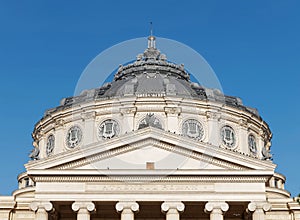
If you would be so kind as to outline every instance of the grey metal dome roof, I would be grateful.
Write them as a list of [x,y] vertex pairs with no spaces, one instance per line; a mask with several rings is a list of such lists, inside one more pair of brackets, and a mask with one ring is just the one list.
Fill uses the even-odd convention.
[[258,111],[256,109],[244,106],[240,98],[232,96],[227,96],[218,90],[205,88],[195,82],[191,82],[189,73],[185,69],[183,64],[175,64],[168,61],[166,55],[161,53],[155,46],[155,37],[151,35],[148,39],[148,48],[141,54],[139,54],[134,62],[124,66],[120,65],[114,77],[113,81],[105,84],[99,88],[84,91],[78,96],[65,98],[61,100],[61,105],[56,108],[46,111],[45,115],[51,112],[71,107],[74,104],[94,100],[107,99],[115,97],[133,96],[144,97],[153,97],[172,96],[197,99],[220,102],[230,106],[250,112],[259,117]]
[[205,89],[196,83],[191,83],[189,74],[186,71],[183,64],[178,65],[167,61],[166,55],[161,53],[155,46],[155,37],[151,35],[148,39],[148,47],[143,54],[138,54],[136,61],[125,66],[121,65],[116,73],[112,82],[104,85],[99,89],[98,96],[99,97],[125,96],[132,95],[142,96],[151,95],[157,95],[161,96],[168,95],[184,96],[193,97],[197,96],[204,99],[206,98]]

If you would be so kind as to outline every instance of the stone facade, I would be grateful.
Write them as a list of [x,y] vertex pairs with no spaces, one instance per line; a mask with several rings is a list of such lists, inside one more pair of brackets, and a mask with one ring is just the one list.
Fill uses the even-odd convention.
[[168,62],[165,55],[155,48],[155,37],[150,36],[148,47],[143,54],[137,56],[137,60],[125,66],[120,66],[113,81],[99,88],[84,92],[79,96],[63,99],[60,106],[46,111],[45,115],[35,126],[33,134],[33,145],[32,160],[25,164],[26,172],[18,175],[19,187],[11,196],[0,196],[0,219],[15,220],[51,220],[62,219],[94,220],[115,219],[128,220],[141,219],[146,220],[159,219],[176,220],[183,219],[240,220],[244,219],[265,220],[285,219],[300,220],[300,204],[284,189],[285,177],[275,172],[276,164],[272,163],[270,151],[272,134],[268,126],[255,109],[244,106],[239,98],[227,96],[216,90],[208,89],[190,81],[189,76],[182,65],[178,65]]

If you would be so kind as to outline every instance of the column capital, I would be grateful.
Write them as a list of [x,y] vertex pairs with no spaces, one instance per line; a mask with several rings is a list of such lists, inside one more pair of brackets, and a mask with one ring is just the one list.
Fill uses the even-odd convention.
[[53,206],[51,202],[47,201],[35,201],[31,203],[30,203],[29,207],[31,207],[29,208],[35,212],[39,209],[43,209],[49,212],[50,211],[53,209]]
[[82,209],[86,210],[90,212],[95,211],[95,204],[93,202],[89,201],[75,201],[72,205],[72,210],[77,212],[78,211]]
[[126,107],[124,108],[120,108],[120,111],[122,115],[134,115],[136,112],[136,107]]
[[261,210],[265,212],[269,211],[271,208],[271,204],[266,202],[267,201],[259,201],[257,202],[250,202],[248,205],[248,211],[253,212],[259,210]]
[[165,107],[164,109],[166,114],[169,115],[178,116],[182,111],[181,107]]
[[208,202],[205,204],[205,208],[204,211],[209,213],[215,211],[213,210],[218,210],[222,212],[225,212],[229,210],[229,206],[228,203],[224,202],[214,201],[210,202]]
[[163,212],[167,212],[171,209],[175,209],[179,212],[183,212],[185,208],[185,207],[184,203],[180,202],[177,202],[171,201],[169,202],[163,202],[161,206],[162,213]]
[[115,206],[115,207],[118,212],[121,212],[125,209],[129,209],[134,212],[140,211],[139,210],[139,204],[137,202],[133,201],[122,201],[118,202]]

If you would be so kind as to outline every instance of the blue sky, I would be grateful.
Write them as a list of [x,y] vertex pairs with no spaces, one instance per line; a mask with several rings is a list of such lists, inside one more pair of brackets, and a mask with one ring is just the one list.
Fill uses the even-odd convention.
[[24,171],[23,164],[28,161],[28,154],[32,148],[31,132],[35,123],[42,117],[45,110],[57,106],[61,98],[72,96],[78,79],[89,62],[102,51],[120,42],[134,38],[147,36],[149,32],[149,22],[153,21],[155,34],[160,37],[169,38],[184,43],[199,52],[212,67],[217,75],[226,94],[241,97],[245,105],[257,108],[264,119],[268,122],[273,133],[272,149],[274,160],[278,165],[277,171],[287,176],[287,188],[294,196],[300,192],[299,158],[300,148],[298,141],[300,134],[299,98],[300,94],[300,25],[299,1],[256,0],[252,1],[198,1],[160,1],[156,0],[146,1],[42,1],[29,0],[25,1],[6,1],[0,0],[0,86],[1,100],[0,117],[1,121],[0,164],[0,194],[10,194],[17,186],[17,174]]

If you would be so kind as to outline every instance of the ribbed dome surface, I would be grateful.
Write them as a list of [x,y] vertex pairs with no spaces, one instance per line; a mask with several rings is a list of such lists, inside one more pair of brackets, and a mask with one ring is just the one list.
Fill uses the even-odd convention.
[[161,54],[159,50],[155,48],[155,37],[150,36],[149,39],[148,47],[143,54],[139,54],[135,62],[124,66],[120,65],[112,83],[109,83],[100,88],[98,95],[106,97],[120,96],[137,95],[141,96],[146,95],[165,95],[188,96],[188,97],[200,95],[202,98],[206,98],[204,88],[195,83],[191,83],[189,74],[185,70],[183,65],[178,65],[167,61],[166,55]]
[[204,88],[196,82],[191,82],[189,73],[185,69],[183,64],[175,64],[167,60],[166,55],[161,53],[155,46],[155,37],[151,35],[148,39],[148,47],[142,54],[138,54],[136,60],[132,63],[125,65],[120,65],[116,73],[112,82],[106,83],[99,88],[83,91],[79,96],[69,97],[62,100],[60,107],[46,111],[45,116],[51,112],[71,107],[72,105],[93,100],[110,99],[116,97],[126,97],[130,96],[143,97],[157,97],[172,96],[220,102],[226,105],[228,105],[251,112],[257,116],[259,115],[256,109],[244,106],[239,98],[225,95],[217,89]]

